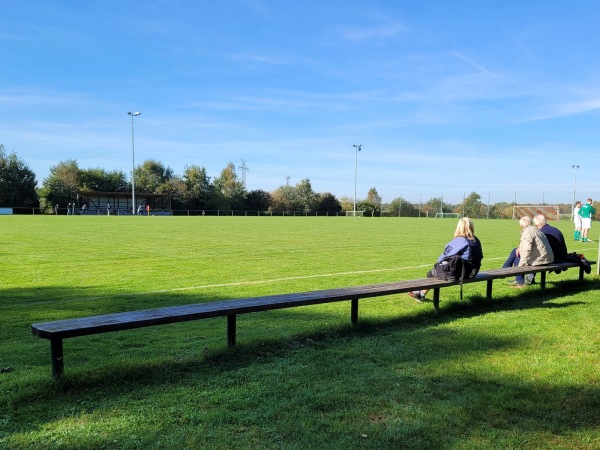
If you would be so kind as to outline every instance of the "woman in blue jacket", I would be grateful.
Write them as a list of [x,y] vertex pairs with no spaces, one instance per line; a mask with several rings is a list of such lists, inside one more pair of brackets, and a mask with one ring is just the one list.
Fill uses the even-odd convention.
[[[447,258],[454,255],[460,256],[463,262],[465,268],[464,275],[465,278],[473,278],[479,271],[483,257],[482,247],[480,242],[474,233],[474,225],[471,219],[467,217],[463,217],[459,221],[452,240],[446,245],[443,252],[438,259],[438,263],[442,263]],[[427,290],[413,291],[408,293],[411,297],[420,302],[426,298]],[[437,277],[436,266],[427,273],[427,277]]]

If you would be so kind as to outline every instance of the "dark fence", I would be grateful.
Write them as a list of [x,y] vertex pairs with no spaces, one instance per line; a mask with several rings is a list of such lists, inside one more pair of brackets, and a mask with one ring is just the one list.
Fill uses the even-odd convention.
[[339,213],[333,212],[305,211],[258,211],[236,210],[173,210],[172,212],[174,216],[256,216],[271,216],[310,217],[310,216],[314,217],[318,216],[323,217],[330,217],[345,216],[344,212]]

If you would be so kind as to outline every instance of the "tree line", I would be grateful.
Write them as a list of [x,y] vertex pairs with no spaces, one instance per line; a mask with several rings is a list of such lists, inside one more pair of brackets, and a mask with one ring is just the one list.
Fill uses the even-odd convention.
[[[157,160],[147,160],[134,168],[135,186],[137,192],[171,195],[173,210],[219,210],[312,212],[337,214],[354,210],[354,199],[347,197],[338,198],[330,192],[315,193],[308,178],[303,179],[294,186],[283,185],[273,191],[255,190],[247,191],[244,183],[238,175],[234,164],[230,161],[217,177],[209,177],[205,168],[197,165],[186,166],[182,175],[175,174],[172,169]],[[121,171],[108,171],[102,168],[80,168],[75,160],[62,161],[50,168],[49,174],[38,188],[35,174],[14,152],[8,153],[0,143],[0,207],[33,207],[49,213],[56,204],[65,206],[77,199],[77,192],[86,191],[113,192],[130,192],[132,187],[127,175]],[[458,205],[447,204],[440,198],[432,198],[422,204],[415,204],[398,197],[385,205],[374,186],[368,191],[366,199],[356,199],[356,211],[363,211],[365,216],[418,217],[452,212],[475,218],[512,218],[513,203],[482,204],[480,195],[474,191]],[[560,205],[562,214],[569,214],[571,205]]]
[[[183,175],[176,175],[171,168],[158,161],[146,160],[134,169],[135,188],[137,192],[172,195],[172,209],[189,210],[202,210],[315,211],[339,214],[344,209],[341,203],[332,193],[318,193],[313,190],[309,179],[303,179],[294,186],[282,186],[271,192],[260,190],[248,191],[236,171],[235,165],[231,162],[223,169],[218,177],[209,177],[205,168],[197,165],[186,166]],[[0,143],[0,207],[37,207],[49,213],[56,204],[64,206],[76,200],[78,192],[92,191],[107,192],[131,192],[132,185],[123,171],[108,171],[102,168],[80,168],[75,160],[62,161],[50,168],[49,173],[38,188],[35,174],[14,152],[8,153]]]

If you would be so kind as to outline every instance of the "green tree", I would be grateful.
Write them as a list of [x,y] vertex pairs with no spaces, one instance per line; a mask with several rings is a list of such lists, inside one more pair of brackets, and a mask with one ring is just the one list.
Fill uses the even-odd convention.
[[268,210],[272,200],[271,198],[271,194],[265,191],[261,190],[254,190],[249,192],[246,196],[246,205],[247,209],[254,211],[264,211]]
[[307,178],[302,180],[296,184],[295,189],[296,210],[305,211],[303,212],[313,211],[317,209],[319,198],[318,200],[318,195],[313,190],[309,179]]
[[353,211],[354,205],[354,199],[351,198],[346,196],[344,196],[340,198],[340,202],[342,209],[342,211]]
[[136,191],[150,193],[158,193],[160,186],[170,180],[173,176],[173,172],[171,168],[164,166],[162,162],[151,160],[145,160],[143,164],[135,168],[134,172],[135,176],[135,183]]
[[172,205],[171,205],[173,209],[182,209],[184,205],[184,201],[187,190],[186,183],[181,177],[177,176],[173,176],[167,180],[157,187],[157,193],[162,194],[170,194],[172,197]]
[[479,218],[486,217],[486,208],[481,201],[481,196],[475,192],[473,192],[464,200],[463,204],[457,205],[455,211],[464,216],[472,218]]
[[80,190],[84,191],[117,192],[123,192],[127,191],[131,188],[126,176],[122,171],[115,171],[109,172],[101,168],[93,168],[89,169],[83,169],[79,171]]
[[19,159],[14,152],[7,154],[4,145],[0,144],[0,206],[7,207],[17,207],[21,206],[32,207],[38,206],[39,202],[36,190],[36,182],[35,175],[23,161]]
[[337,213],[342,212],[342,206],[340,202],[333,194],[328,192],[324,193],[318,195],[318,203],[315,209],[320,212]]
[[356,207],[356,211],[362,211],[364,216],[373,216],[376,214],[377,208],[373,203],[369,202],[366,200],[357,200]]
[[513,218],[513,214],[514,204],[512,203],[501,202],[493,205],[490,211],[490,218],[494,218],[511,219]]
[[423,213],[427,216],[435,216],[435,214],[445,212],[451,212],[448,208],[444,211],[442,199],[433,197],[424,204],[422,209]]
[[367,201],[373,204],[378,205],[380,206],[382,202],[382,198],[381,197],[378,193],[375,187],[373,187],[369,189],[367,196]]
[[214,181],[215,189],[219,191],[222,195],[218,202],[222,204],[221,208],[223,207],[234,209],[240,209],[244,208],[245,202],[245,188],[243,182],[238,177],[234,165],[231,161],[222,171],[219,177]]
[[[362,204],[368,205],[369,215],[373,216],[376,215],[380,215],[381,209],[382,200],[381,196],[377,192],[376,188],[371,187],[368,192],[366,201]],[[366,210],[365,211],[365,215],[367,215]]]
[[205,168],[195,165],[190,166],[186,166],[184,172],[183,177],[186,187],[186,191],[183,199],[184,208],[194,210],[209,209],[210,204],[214,188],[210,181]]
[[270,210],[275,211],[285,211],[290,212],[296,210],[295,189],[291,186],[286,185],[280,187],[271,193],[271,201]]
[[67,204],[75,201],[77,197],[77,191],[80,190],[81,183],[80,174],[80,170],[75,160],[68,160],[51,167],[49,175],[43,182],[42,186],[38,191],[40,199],[40,207],[43,209],[50,209],[57,204],[62,208],[66,208]]
[[417,217],[419,214],[418,207],[400,197],[399,197],[391,201],[388,207],[390,216],[403,217]]

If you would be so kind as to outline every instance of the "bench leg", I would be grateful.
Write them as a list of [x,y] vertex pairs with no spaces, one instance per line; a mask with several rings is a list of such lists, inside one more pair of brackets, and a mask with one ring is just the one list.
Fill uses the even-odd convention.
[[352,325],[356,325],[358,321],[358,299],[351,299],[351,323]]
[[56,338],[50,338],[51,351],[51,355],[52,375],[56,381],[60,379],[64,372],[63,346],[62,339]]
[[493,284],[493,280],[487,280],[486,295],[486,299],[491,300],[492,298],[492,292]]
[[440,294],[440,288],[434,288],[433,299],[433,305],[435,310],[437,311],[439,310]]
[[582,266],[580,266],[579,269],[579,281],[582,282],[584,281],[584,270]]
[[236,342],[236,315],[234,314],[232,315],[228,315],[227,318],[227,342],[229,347],[235,346]]
[[541,272],[540,273],[540,285],[541,289],[545,289],[546,285],[546,276],[547,272],[545,271]]

